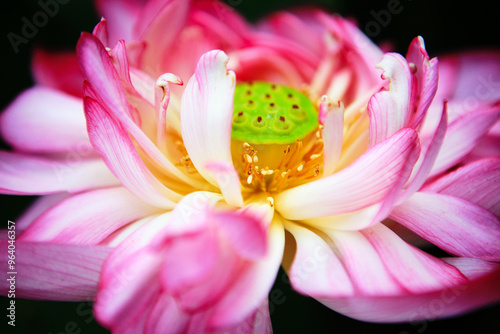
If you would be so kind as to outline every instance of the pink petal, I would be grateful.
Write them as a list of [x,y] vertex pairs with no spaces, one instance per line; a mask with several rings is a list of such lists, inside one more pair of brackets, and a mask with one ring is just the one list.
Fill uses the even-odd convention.
[[223,327],[245,319],[257,310],[266,300],[276,278],[282,260],[284,247],[284,231],[282,223],[275,219],[269,228],[267,242],[267,247],[268,251],[266,256],[249,264],[232,280],[231,284],[227,286],[228,290],[214,308],[210,316],[209,323],[211,327]]
[[[73,301],[92,300],[96,293],[102,264],[111,251],[111,248],[99,246],[82,246],[27,242],[18,240],[16,244],[16,258],[14,270],[7,269],[7,251],[2,261],[2,271],[8,277],[12,275],[16,275],[15,292],[17,298],[24,298],[65,301]],[[3,291],[9,291],[9,285],[7,279],[2,279],[0,285]],[[8,248],[7,238],[1,238],[0,243],[3,250]],[[9,274],[12,270],[16,274]]]
[[441,119],[436,130],[431,137],[425,137],[421,138],[421,142],[422,148],[420,156],[414,168],[406,189],[399,200],[401,201],[412,195],[415,191],[419,190],[426,181],[441,147],[446,133],[448,120],[447,116],[446,103],[445,103],[441,118]]
[[349,296],[354,294],[354,287],[348,274],[341,261],[334,252],[328,242],[312,231],[290,222],[286,224],[286,228],[294,237],[296,244],[296,251],[295,256],[288,273],[293,288],[300,293],[315,297],[328,297],[333,298],[345,296]]
[[81,99],[53,89],[39,86],[27,90],[15,99],[6,109],[0,118],[0,130],[3,138],[15,149],[20,151],[41,153],[48,152],[66,152],[71,151],[82,157],[87,157],[94,153],[89,142],[85,124],[86,124]]
[[471,151],[483,136],[484,136],[500,117],[500,105],[499,105],[479,111],[468,113],[458,118],[449,124],[442,146],[430,175],[433,176],[442,172],[453,166]]
[[214,215],[214,219],[218,222],[218,226],[220,227],[224,237],[234,249],[236,253],[245,259],[252,260],[257,260],[265,256],[267,252],[266,229],[264,225],[254,217],[243,212],[238,212],[236,213],[218,213]]
[[146,216],[156,213],[158,209],[147,204],[128,192],[124,187],[98,190],[84,193],[73,196],[47,211],[30,225],[21,236],[19,240],[37,242],[46,242],[62,244],[97,244],[122,226]]
[[87,97],[84,102],[88,125],[88,130],[91,142],[94,147],[103,157],[107,165],[126,188],[143,200],[155,206],[166,208],[173,208],[175,205],[174,201],[180,200],[180,196],[167,188],[148,170],[144,163],[140,158],[127,132],[109,116],[99,103],[92,99]]
[[[191,1],[177,0],[163,1],[165,0],[152,0],[145,3],[141,11],[136,11],[137,20],[128,25],[133,26],[133,35],[134,39],[146,42],[147,46],[142,58],[142,66],[158,67],[163,60],[162,57],[170,51],[168,50],[175,47],[173,43],[186,22]],[[164,69],[154,68],[155,73],[165,72]]]
[[232,165],[231,152],[230,148],[231,142],[232,116],[233,110],[233,98],[236,78],[233,72],[226,69],[228,58],[223,51],[211,51],[202,56],[197,66],[195,74],[189,81],[182,96],[181,109],[181,130],[184,143],[193,164],[203,177],[214,185],[218,184],[214,177],[206,167],[208,163],[214,162]]
[[422,293],[433,291],[466,283],[467,281],[463,276],[456,268],[428,255],[422,251],[406,243],[401,239],[397,235],[382,224],[378,224],[368,229],[363,230],[362,233],[370,242],[380,257],[383,261],[385,267],[396,281],[407,290],[412,293]]
[[141,252],[124,257],[121,256],[119,252],[115,251],[110,255],[110,259],[114,257],[120,257],[120,261],[113,260],[113,265],[109,265],[108,262],[104,264],[94,309],[97,318],[101,324],[116,331],[124,330],[128,327],[138,323],[144,313],[149,312],[150,307],[158,297],[160,290],[159,281],[157,278],[161,260],[160,256],[146,252]]
[[404,291],[398,283],[384,266],[384,259],[378,255],[376,250],[365,237],[359,232],[338,231],[332,230],[327,232],[328,236],[332,239],[340,255],[339,256],[345,267],[355,287],[355,291],[362,295],[395,295],[400,294]]
[[468,201],[455,197],[433,193],[417,192],[402,204],[396,207],[390,217],[427,240],[446,251],[456,255],[496,261],[500,259],[500,222],[498,218],[490,212]]
[[409,66],[407,62],[401,55],[393,53],[387,53],[377,67],[383,69],[382,78],[390,80],[389,90],[376,93],[370,100],[368,104],[368,113],[370,117],[370,147],[381,142],[395,133],[402,128],[409,126],[410,114],[409,105],[411,93],[411,74]]
[[164,156],[136,123],[133,119],[137,118],[129,103],[120,79],[111,61],[108,53],[100,41],[94,36],[87,33],[83,33],[77,45],[77,53],[82,71],[90,84],[85,85],[86,94],[97,100],[102,101],[109,113],[113,115],[130,134],[134,137],[138,144],[151,159],[164,169],[166,173],[183,181],[191,185],[199,184],[194,178],[186,175]]
[[[485,52],[470,52],[444,57],[440,57],[440,73],[438,94],[445,99],[462,99],[468,102],[471,106],[475,104],[482,103],[493,102],[500,99],[497,80],[500,74],[500,68],[498,65],[500,58],[500,53],[497,51],[487,51]],[[446,75],[441,74],[443,66],[447,68]]]
[[73,156],[69,156],[65,159],[51,159],[0,151],[0,160],[3,162],[0,165],[0,192],[6,194],[47,194],[61,192],[68,192],[73,193],[91,189],[109,186],[119,185],[119,181],[115,178],[106,166],[101,159],[92,159],[86,160],[80,159],[72,160]]
[[190,320],[190,315],[182,311],[171,296],[166,294],[161,294],[152,309],[147,319],[144,329],[144,333],[185,333]]
[[230,54],[231,58],[229,67],[236,72],[239,81],[267,81],[298,88],[303,81],[302,77],[297,70],[296,66],[280,54],[267,48],[258,46],[256,47],[249,47],[235,51]]
[[275,197],[276,210],[287,219],[306,219],[336,215],[362,209],[382,201],[401,180],[400,175],[408,170],[408,164],[414,164],[418,155],[417,136],[412,129],[402,129],[397,133],[369,150],[347,168],[328,177],[282,192]]
[[20,217],[16,219],[16,231],[20,232],[27,228],[30,224],[42,214],[49,209],[64,200],[70,196],[68,193],[59,193],[55,194],[42,196],[36,199],[33,203]]
[[480,206],[500,217],[500,187],[498,187],[498,180],[500,180],[500,158],[491,158],[477,161],[462,167],[455,171],[446,174],[442,177],[434,182],[424,187],[424,191],[429,192],[437,192],[445,195],[449,195],[463,199]]
[[500,268],[497,264],[485,265],[485,261],[470,259],[453,259],[450,263],[457,266],[471,281],[459,286],[438,291],[410,296],[406,295],[387,297],[358,297],[341,299],[321,300],[324,304],[338,312],[359,320],[374,322],[407,322],[414,323],[419,320],[426,319],[431,319],[454,316],[500,300],[500,289],[498,283],[500,276]]
[[416,81],[414,89],[415,89],[417,96],[415,96],[416,101],[416,105],[410,110],[415,112],[414,113],[411,126],[414,128],[418,126],[424,117],[436,93],[438,85],[438,63],[437,58],[429,59],[425,46],[423,38],[419,36],[414,39],[410,45],[406,58],[408,62],[415,66],[415,70],[414,77]]
[[74,52],[52,52],[41,49],[36,49],[33,55],[32,68],[34,79],[37,84],[63,92],[78,97],[82,97],[82,88],[83,76],[78,66],[76,55]]
[[317,17],[321,14],[318,10],[306,8],[302,8],[294,12],[284,11],[273,14],[260,25],[260,28],[264,28],[266,31],[270,31],[272,34],[281,36],[294,41],[306,49],[314,52],[314,54],[319,55],[324,51],[324,35],[326,30],[324,26],[317,26],[322,23]]
[[103,45],[107,46],[109,45],[108,41],[108,37],[107,20],[103,17],[102,17],[100,22],[94,27],[92,34],[98,38],[101,42]]
[[109,36],[109,46],[113,46],[119,39],[123,39],[129,42],[133,41],[133,24],[137,19],[143,6],[142,1],[132,0],[96,0],[96,6],[99,12],[107,21]]
[[224,328],[219,330],[214,331],[213,334],[272,334],[272,327],[268,303],[267,298],[258,309],[237,324],[228,328]]

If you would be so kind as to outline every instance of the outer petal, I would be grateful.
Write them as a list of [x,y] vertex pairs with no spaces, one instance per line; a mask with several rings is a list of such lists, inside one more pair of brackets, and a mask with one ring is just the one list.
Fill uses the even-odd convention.
[[500,117],[500,103],[495,106],[476,112],[468,113],[456,119],[449,124],[441,149],[437,157],[430,175],[436,175],[455,165],[474,148],[481,138],[486,135],[489,130]]
[[417,153],[417,135],[412,129],[403,129],[388,139],[372,148],[359,158],[351,165],[343,170],[323,179],[287,190],[277,195],[275,199],[276,208],[286,219],[307,219],[335,215],[350,212],[364,208],[382,201],[400,180],[400,175],[407,167],[407,161],[415,162]]
[[42,153],[49,152],[61,152],[72,151],[82,157],[86,157],[93,153],[86,131],[84,114],[81,99],[72,96],[49,88],[36,86],[19,95],[14,102],[9,105],[2,115],[0,121],[0,129],[2,137],[14,148],[19,151]]
[[342,231],[330,231],[326,234],[331,238],[338,249],[341,259],[346,269],[354,284],[357,293],[364,295],[396,295],[400,294],[404,291],[397,281],[393,278],[385,267],[382,259],[377,253],[375,249],[365,237],[360,232]]
[[68,193],[59,193],[57,194],[47,195],[37,198],[31,206],[26,210],[23,213],[16,221],[16,228],[17,232],[20,232],[27,228],[30,224],[42,214],[49,209],[64,200],[70,196]]
[[446,317],[457,315],[494,302],[500,298],[500,289],[498,283],[500,276],[500,265],[485,261],[463,258],[457,259],[450,259],[450,263],[456,266],[469,278],[470,282],[459,286],[438,291],[411,296],[406,295],[390,297],[368,297],[342,298],[320,301],[329,307],[341,313],[353,318],[365,321],[378,322],[413,322],[424,319],[430,319]]
[[479,206],[458,198],[446,195],[418,192],[402,204],[395,208],[390,217],[413,231],[422,237],[450,253],[462,256],[478,258],[495,261],[500,261],[500,255],[500,221],[495,215]]
[[174,201],[179,200],[180,196],[162,185],[147,168],[140,158],[129,136],[124,129],[114,122],[98,103],[90,98],[85,98],[85,110],[88,121],[88,130],[91,141],[94,147],[103,157],[108,166],[127,189],[145,201],[156,206],[166,208],[173,208],[175,205]]
[[368,229],[363,230],[362,233],[371,243],[383,261],[384,265],[394,279],[407,290],[412,293],[422,293],[439,290],[448,287],[456,286],[468,282],[465,278],[455,267],[451,266],[440,260],[432,257],[412,246],[407,244],[388,228],[381,224],[379,224]]
[[317,234],[309,230],[291,222],[287,222],[285,226],[287,230],[293,235],[296,243],[296,251],[293,262],[288,270],[290,281],[294,289],[299,292],[308,295],[319,298],[332,298],[349,296],[354,295],[354,286],[343,264],[326,241]]
[[460,198],[480,206],[494,213],[497,217],[500,216],[500,188],[498,185],[500,178],[500,158],[492,158],[477,161],[460,168],[454,172],[448,173],[434,182],[424,187],[424,191],[435,192]]
[[[87,246],[65,245],[16,241],[16,261],[15,268],[16,284],[16,297],[36,299],[73,301],[92,300],[96,294],[100,271],[102,263],[111,251],[111,248],[99,246]],[[8,291],[9,284],[5,277],[9,278],[9,272],[14,271],[7,268],[7,252],[4,252],[5,256],[2,260],[3,279],[0,284],[2,291]],[[3,249],[7,249],[7,239],[4,234],[0,243]]]
[[73,161],[69,159],[50,159],[0,151],[0,188],[0,192],[6,194],[46,194],[60,192],[70,192],[72,193],[107,186],[119,185],[119,181],[115,178],[106,166],[101,159],[81,160]]
[[181,107],[181,128],[184,144],[194,165],[203,177],[216,186],[218,182],[206,167],[208,163],[216,162],[232,166],[231,149],[230,151],[233,107],[233,99],[236,79],[234,73],[225,69],[228,59],[225,53],[221,51],[211,51],[201,57],[194,75],[187,85],[182,98]]
[[40,49],[36,49],[33,55],[32,68],[34,79],[37,84],[55,89],[79,97],[82,95],[82,85],[83,77],[78,66],[76,55],[74,52],[51,52]]
[[150,206],[128,192],[124,187],[97,190],[76,195],[62,202],[46,212],[32,223],[19,238],[19,240],[55,243],[62,244],[96,244],[124,225],[144,217],[158,212],[158,208]]

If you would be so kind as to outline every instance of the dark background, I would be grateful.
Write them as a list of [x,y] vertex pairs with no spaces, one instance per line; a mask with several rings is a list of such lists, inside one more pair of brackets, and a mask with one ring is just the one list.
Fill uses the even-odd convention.
[[[398,8],[402,8],[401,12],[391,16],[390,21],[378,25],[379,31],[373,30],[376,13],[387,8],[389,1],[369,1],[323,0],[309,1],[230,0],[226,1],[251,20],[255,20],[269,12],[299,4],[316,4],[328,10],[356,19],[361,29],[378,43],[391,42],[395,51],[404,53],[413,37],[420,35],[424,37],[428,51],[431,57],[463,50],[500,48],[500,30],[498,26],[498,12],[492,2],[480,1],[473,2],[417,0],[400,0]],[[314,300],[295,294],[284,281],[284,273],[280,271],[274,290],[275,295],[272,316],[274,333],[392,333],[403,334],[426,333],[500,333],[500,305],[492,306],[460,317],[414,324],[373,324],[356,321],[331,311]],[[15,53],[7,37],[8,32],[20,33],[23,17],[31,18],[40,8],[36,0],[2,1],[0,14],[1,32],[1,54],[2,58],[0,106],[1,110],[22,90],[32,85],[30,70],[30,55],[34,46],[41,45],[56,49],[73,49],[81,31],[91,31],[99,19],[90,0],[71,0],[66,4],[60,6],[59,13],[49,20],[29,42],[19,46],[19,52]],[[82,333],[107,333],[91,317],[91,304],[35,301],[17,299],[16,304],[16,333]],[[0,196],[1,221],[14,220],[33,201],[34,197]],[[1,314],[0,328],[6,328],[9,334],[13,328],[7,328],[5,315]],[[0,304],[4,312],[8,299],[2,297]],[[3,149],[8,148],[1,143]]]

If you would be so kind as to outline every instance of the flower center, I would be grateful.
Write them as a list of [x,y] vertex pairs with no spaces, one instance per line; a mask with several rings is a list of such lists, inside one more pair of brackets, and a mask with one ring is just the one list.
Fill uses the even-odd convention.
[[270,193],[303,183],[319,174],[322,150],[323,146],[319,130],[318,115],[317,109],[313,102],[304,94],[290,87],[264,82],[238,83],[235,89],[232,131],[232,156],[243,184],[251,190],[261,190]]

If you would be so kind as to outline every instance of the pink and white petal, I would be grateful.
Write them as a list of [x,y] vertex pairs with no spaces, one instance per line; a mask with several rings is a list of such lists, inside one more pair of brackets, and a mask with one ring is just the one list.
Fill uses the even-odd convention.
[[109,168],[128,190],[143,200],[155,206],[168,209],[174,207],[176,201],[180,200],[181,196],[167,188],[149,171],[137,152],[135,147],[130,138],[129,134],[118,124],[112,119],[99,103],[92,99],[87,97],[84,102],[88,130],[91,142],[95,149],[102,155],[104,160]]
[[234,250],[241,258],[256,261],[266,255],[268,251],[267,238],[267,229],[268,223],[263,223],[251,215],[240,211],[241,212],[219,213],[215,213],[213,218],[216,220],[225,240],[234,248]]
[[244,47],[244,35],[251,29],[243,17],[233,8],[221,2],[205,1],[198,1],[190,12],[189,19],[190,23],[203,28],[207,33],[207,38],[218,45],[223,49],[236,49]]
[[101,159],[93,159],[72,161],[69,157],[66,159],[53,159],[38,157],[15,153],[0,151],[0,184],[0,193],[7,194],[27,195],[30,194],[47,194],[61,192],[67,192],[74,193],[91,189],[119,185],[120,181],[115,178]]
[[233,98],[236,81],[234,72],[227,70],[228,56],[220,50],[214,50],[203,55],[198,64],[195,73],[188,83],[183,94],[181,104],[181,130],[184,143],[192,162],[201,175],[208,181],[214,185],[218,185],[217,181],[212,174],[205,166],[209,163],[216,162],[232,165],[231,152],[230,148],[231,142],[232,116],[233,110]]
[[271,224],[268,231],[267,240],[267,254],[262,258],[248,264],[234,279],[228,290],[219,301],[212,311],[208,322],[210,327],[221,327],[233,324],[243,320],[249,316],[258,309],[267,298],[276,278],[280,266],[282,261],[285,239],[283,225],[279,219],[275,219]]
[[133,26],[133,39],[140,41],[146,41],[146,46],[141,61],[141,67],[146,69],[150,68],[157,73],[165,72],[164,69],[156,67],[163,62],[162,57],[171,49],[175,47],[173,43],[184,26],[188,16],[188,12],[191,5],[191,1],[179,0],[172,0],[168,1],[160,0],[152,0],[145,3],[141,11],[137,11],[137,20],[129,25]]
[[329,176],[333,173],[340,158],[342,148],[342,144],[344,125],[344,106],[340,101],[337,107],[333,107],[331,101],[329,101],[328,97],[324,96],[320,105],[320,109],[319,120],[323,127],[321,131],[324,145],[323,152],[323,176]]
[[424,185],[440,150],[446,133],[448,120],[447,116],[446,103],[445,103],[440,121],[436,130],[431,137],[420,137],[422,150],[419,159],[414,167],[406,188],[402,194],[400,194],[399,203],[405,200]]
[[76,55],[74,52],[52,52],[41,49],[35,49],[32,62],[32,69],[35,82],[40,85],[60,91],[73,96],[80,97],[82,96],[82,88],[83,76],[79,68]]
[[31,223],[47,210],[71,196],[67,193],[58,193],[54,194],[42,196],[36,199],[27,210],[26,209],[20,217],[16,219],[16,229],[18,233],[29,227]]
[[466,165],[450,173],[448,173],[434,182],[425,186],[423,190],[427,192],[435,192],[446,195],[457,197],[478,205],[500,217],[500,187],[498,187],[498,180],[500,180],[500,158],[489,158],[480,160]]
[[136,123],[136,117],[129,103],[120,79],[111,61],[108,53],[100,41],[94,36],[87,33],[83,33],[77,45],[77,53],[82,71],[90,84],[85,85],[86,94],[97,100],[102,102],[105,106],[107,111],[115,117],[121,124],[136,140],[141,149],[168,174],[191,185],[200,185],[194,178],[186,175],[162,154],[159,150]]
[[361,232],[370,242],[380,257],[383,261],[385,267],[394,279],[409,292],[418,294],[442,289],[448,287],[457,286],[467,282],[464,276],[454,267],[436,258],[432,257],[420,250],[408,244],[388,228],[381,224],[378,224]]
[[324,40],[326,29],[320,22],[318,25],[319,18],[321,14],[319,10],[307,8],[302,8],[299,10],[290,12],[288,11],[284,11],[273,14],[262,22],[259,27],[261,29],[286,38],[291,40],[302,46],[304,48],[311,51],[317,56],[321,56],[324,51]]
[[238,172],[234,168],[233,164],[228,165],[228,164],[221,162],[210,162],[204,167],[209,171],[216,181],[227,203],[232,206],[241,207],[243,206],[243,199],[241,191],[241,184]]
[[[339,256],[347,271],[354,285],[355,293],[363,295],[383,295],[387,296],[400,294],[405,291],[398,282],[392,277],[390,273],[384,266],[383,258],[381,257],[363,234],[357,231],[337,231],[331,230],[325,232],[332,240],[339,252]],[[369,281],[366,277],[370,277]]]
[[[16,274],[15,291],[17,298],[24,298],[48,300],[71,301],[93,300],[96,294],[102,263],[110,253],[112,249],[108,247],[98,246],[82,246],[16,241],[16,261],[15,270]],[[2,259],[2,270],[5,275],[0,284],[2,291],[9,291],[9,283],[6,279],[13,270],[7,269],[7,251]],[[2,248],[7,249],[7,238],[2,237],[0,241]]]
[[434,176],[452,167],[471,151],[484,136],[500,117],[500,103],[492,107],[477,112],[467,113],[451,122],[449,125],[440,151],[433,166],[430,176]]
[[454,265],[467,276],[470,281],[462,285],[433,292],[415,295],[406,295],[390,297],[385,296],[377,297],[369,297],[363,296],[351,298],[325,299],[319,301],[336,311],[358,320],[374,322],[415,322],[420,320],[440,318],[454,316],[496,302],[500,299],[500,288],[498,284],[500,277],[500,268],[497,264],[475,259],[465,259],[459,258],[447,260],[450,264]]
[[103,45],[107,46],[109,45],[108,40],[109,32],[108,34],[107,21],[104,17],[101,17],[101,19],[99,23],[95,26],[92,32],[92,34],[98,38],[100,40]]
[[158,274],[161,264],[161,256],[146,251],[130,254],[126,257],[119,253],[115,250],[110,256],[110,259],[114,258],[110,266],[106,261],[103,267],[94,309],[95,314],[100,323],[109,328],[118,330],[123,330],[129,326],[137,323],[142,316],[147,312],[158,297],[160,290],[160,283],[158,279]]
[[185,333],[189,323],[191,315],[186,313],[181,310],[173,298],[169,295],[161,292],[155,304],[152,308],[147,318],[144,328],[144,333],[152,334],[157,333]]
[[393,53],[386,53],[380,63],[376,67],[383,70],[382,78],[390,80],[389,89],[375,94],[368,103],[368,112],[370,119],[370,146],[376,145],[392,135],[402,128],[408,126],[410,119],[410,99],[412,91],[412,75],[408,63],[401,55]]
[[437,246],[450,253],[461,256],[470,257],[494,261],[500,261],[500,255],[500,220],[491,212],[479,206],[460,198],[428,192],[417,192],[403,203],[395,208],[390,217]]
[[137,19],[144,4],[144,1],[140,0],[97,0],[96,5],[98,12],[109,22],[107,22],[109,34],[109,45],[105,46],[113,46],[120,38],[130,42],[134,41],[133,24]]
[[0,132],[5,141],[18,151],[45,153],[74,151],[83,157],[87,157],[93,153],[86,130],[84,113],[81,99],[47,87],[36,86],[27,90],[17,97],[4,111],[0,119]]
[[34,242],[43,242],[65,244],[96,245],[122,226],[142,218],[159,212],[158,208],[148,205],[122,187],[97,190],[87,192],[70,197],[44,213],[29,226],[19,238],[19,240]]
[[310,230],[300,226],[292,222],[286,221],[285,226],[286,230],[292,234],[295,240],[296,246],[296,252],[292,263],[290,267],[287,271],[292,287],[298,292],[307,295],[319,298],[327,297],[332,298],[350,296],[354,294],[354,287],[348,274],[341,261],[337,256],[332,249],[331,240],[326,240]]
[[[440,57],[440,75],[438,92],[445,99],[465,99],[483,103],[494,102],[500,98],[500,93],[497,80],[500,75],[500,66],[498,65],[500,60],[500,52],[496,51],[481,51],[479,52],[469,52],[450,56]],[[444,76],[441,74],[443,66],[449,69]]]
[[298,88],[303,81],[302,77],[295,66],[287,59],[273,50],[263,47],[258,46],[254,47],[249,47],[235,51],[229,54],[231,58],[228,67],[235,71],[239,80],[244,81],[266,81]]
[[267,298],[258,309],[247,317],[242,321],[232,327],[216,330],[211,334],[273,334],[269,308]]
[[275,197],[276,210],[285,218],[294,220],[316,218],[351,212],[382,202],[401,180],[401,175],[407,168],[409,162],[415,163],[419,153],[416,131],[410,129],[403,129],[381,143],[374,146],[348,167],[334,174],[320,180],[312,182],[284,191]]
[[415,112],[412,118],[411,127],[416,128],[420,124],[426,113],[436,94],[438,83],[438,62],[437,58],[430,59],[425,48],[425,44],[422,36],[417,36],[411,43],[406,57],[407,61],[415,66],[415,70],[414,77],[416,81],[414,89],[417,95],[415,98],[415,105],[410,110]]

